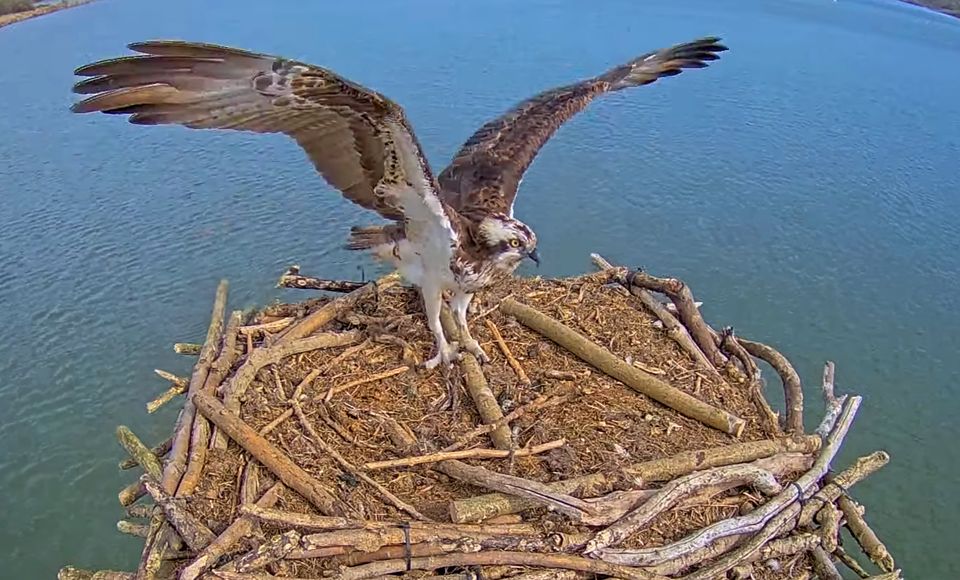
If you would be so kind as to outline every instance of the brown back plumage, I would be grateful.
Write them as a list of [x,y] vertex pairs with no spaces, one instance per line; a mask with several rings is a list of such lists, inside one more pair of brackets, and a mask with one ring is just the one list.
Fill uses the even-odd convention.
[[718,43],[718,38],[709,37],[650,52],[608,71],[600,76],[569,85],[548,90],[522,102],[500,117],[485,124],[467,140],[438,178],[444,200],[458,211],[474,219],[495,212],[510,214],[521,178],[542,147],[563,123],[582,110],[597,96],[609,92],[651,83],[660,78],[675,75],[687,68],[703,68],[727,48]]
[[284,133],[297,141],[322,176],[350,200],[389,219],[403,221],[404,215],[397,197],[398,188],[380,187],[410,183],[424,195],[435,195],[435,180],[401,108],[385,97],[321,67],[273,56],[210,44],[176,41],[154,41],[131,44],[129,48],[143,54],[100,61],[77,69],[75,74],[93,77],[75,84],[74,92],[94,95],[72,106],[73,112],[99,112],[130,115],[129,120],[137,124],[178,124],[193,128],[216,128],[268,133]]

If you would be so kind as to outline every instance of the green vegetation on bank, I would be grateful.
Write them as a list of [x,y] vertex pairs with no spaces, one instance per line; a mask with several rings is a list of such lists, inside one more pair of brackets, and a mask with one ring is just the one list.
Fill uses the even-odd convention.
[[28,11],[34,8],[34,4],[32,0],[0,0],[0,15],[10,14],[18,12]]

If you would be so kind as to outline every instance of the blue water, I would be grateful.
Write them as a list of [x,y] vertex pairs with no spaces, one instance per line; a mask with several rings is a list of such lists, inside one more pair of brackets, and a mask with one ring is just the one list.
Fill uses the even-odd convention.
[[164,386],[151,369],[188,372],[189,360],[171,353],[170,343],[202,337],[217,279],[230,279],[232,309],[291,295],[272,288],[277,276],[290,262],[330,277],[356,277],[371,264],[339,248],[350,225],[370,218],[325,187],[297,147],[282,137],[135,127],[116,117],[70,115],[72,70],[80,64],[124,53],[126,43],[149,38],[182,38],[228,44],[320,63],[392,97],[404,106],[437,171],[476,127],[532,93],[598,72],[650,49],[710,34],[720,35],[731,48],[715,66],[601,100],[563,127],[528,170],[515,210],[537,230],[547,276],[586,271],[589,251],[690,282],[709,320],[778,346],[793,359],[807,384],[810,424],[818,419],[817,386],[824,360],[837,361],[839,389],[864,394],[864,406],[837,467],[878,448],[891,452],[892,464],[854,490],[910,578],[951,578],[960,462],[957,379],[960,204],[959,21],[899,3],[870,1],[549,1],[266,2],[103,0],[0,29],[0,297],[4,338],[0,358],[0,548],[3,578],[50,578],[64,562],[87,567],[133,568],[141,541],[116,534],[113,524],[123,516],[114,494],[134,476],[118,470],[114,426],[124,422],[152,443],[168,435],[174,408],[147,417],[142,405]]

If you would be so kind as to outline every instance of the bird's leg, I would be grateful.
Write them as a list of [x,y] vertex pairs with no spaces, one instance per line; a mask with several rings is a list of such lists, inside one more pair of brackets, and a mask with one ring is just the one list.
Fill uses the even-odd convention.
[[437,351],[436,355],[423,364],[428,369],[432,369],[442,362],[448,366],[460,358],[457,342],[447,342],[440,320],[440,314],[443,297],[440,287],[422,287],[421,292],[428,325],[434,335]]
[[481,362],[486,363],[490,361],[489,357],[470,333],[467,320],[467,313],[469,305],[474,294],[455,291],[451,299],[451,305],[460,333],[460,341],[465,349],[476,356]]

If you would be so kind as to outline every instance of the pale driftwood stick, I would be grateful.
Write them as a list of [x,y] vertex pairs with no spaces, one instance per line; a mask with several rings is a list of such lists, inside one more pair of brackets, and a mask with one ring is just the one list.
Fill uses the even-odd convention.
[[796,434],[804,434],[803,415],[803,394],[801,380],[793,366],[787,358],[774,348],[768,345],[738,337],[737,340],[749,354],[766,362],[774,368],[780,377],[784,388],[786,408],[786,431]]
[[837,559],[838,561],[842,563],[861,578],[868,578],[870,575],[861,565],[858,561],[849,554],[846,551],[842,546],[838,545],[833,554]]
[[[479,362],[472,353],[464,352],[460,361],[460,365],[467,390],[471,397],[484,424],[492,424],[503,419],[504,415],[488,384]],[[503,450],[511,450],[514,446],[513,437],[509,426],[505,424],[493,430],[489,434],[495,448]],[[460,340],[459,330],[449,309],[444,303],[441,310],[440,318],[444,332],[454,340]]]
[[494,338],[494,339],[508,363],[517,375],[520,382],[525,385],[530,385],[531,381],[517,359],[514,356],[495,323],[488,318],[484,322]]
[[147,538],[149,531],[149,524],[138,523],[125,520],[119,520],[116,525],[118,531],[121,533],[143,538]]
[[198,410],[202,414],[275,475],[282,482],[299,493],[323,514],[330,515],[341,515],[341,511],[336,500],[325,487],[296,464],[285,454],[261,436],[238,416],[232,413],[217,399],[204,393],[198,393],[192,397]]
[[179,377],[165,371],[159,369],[155,369],[155,373],[172,383],[168,390],[146,405],[147,412],[152,414],[168,402],[172,400],[177,396],[186,392],[189,385],[189,379],[183,377]]
[[840,511],[831,503],[825,505],[818,513],[816,518],[821,525],[820,531],[821,539],[821,544],[828,554],[837,551],[841,517]]
[[721,368],[726,364],[726,357],[721,353],[709,327],[696,305],[692,293],[687,285],[677,278],[659,278],[638,270],[628,276],[629,284],[662,293],[671,299],[676,306],[679,317],[692,336],[696,343],[705,354],[714,367]]
[[401,366],[356,380],[340,385],[330,387],[326,392],[323,399],[325,403],[329,402],[334,395],[354,387],[378,381],[401,374],[410,370],[410,366],[402,365]]
[[[456,544],[465,545],[473,544],[477,547],[488,549],[508,549],[520,551],[554,550],[558,547],[556,539],[543,544],[543,533],[534,526],[520,534],[506,534],[481,529],[468,535],[440,526],[405,530],[398,526],[376,530],[357,529],[332,531],[303,536],[301,544],[305,552],[338,546],[345,546],[361,552],[374,552],[388,545],[404,545],[408,537],[411,544],[437,543],[441,542],[455,544],[444,551],[456,551]],[[524,543],[528,544],[524,548],[520,545]]]
[[829,555],[822,547],[815,547],[811,552],[813,559],[813,568],[819,580],[843,580],[843,579]]
[[238,331],[244,336],[257,334],[263,332],[278,332],[286,328],[295,321],[295,317],[285,317],[270,322],[253,325],[241,326]]
[[602,270],[615,270],[614,278],[622,285],[662,322],[667,335],[677,343],[691,358],[699,367],[718,380],[723,380],[718,370],[710,361],[693,339],[689,332],[667,308],[646,289],[629,283],[626,268],[617,268],[600,255],[593,253],[591,258],[595,265]]
[[826,406],[826,412],[823,420],[816,430],[816,434],[824,437],[829,430],[829,427],[839,413],[843,403],[846,398],[846,394],[839,397],[835,396],[835,364],[831,361],[827,361],[824,366],[822,385],[822,391]]
[[[211,436],[211,427],[209,421],[201,415],[195,413],[186,468],[174,495],[182,496],[191,495],[199,483],[206,460],[208,447],[212,443]],[[200,392],[212,395],[231,369],[239,354],[236,345],[238,334],[238,328],[242,319],[242,311],[237,310],[232,313],[223,336],[223,342],[219,354],[213,363],[204,383],[200,388]]]
[[275,535],[262,544],[236,559],[220,567],[217,571],[239,572],[243,574],[253,572],[282,559],[293,550],[299,547],[300,535],[297,531],[292,530],[284,533]]
[[[354,345],[363,339],[361,333],[353,331],[338,333],[324,333],[275,345],[268,348],[254,349],[247,357],[245,361],[221,387],[225,407],[232,413],[237,414],[240,410],[240,400],[261,368],[270,364],[277,364],[286,357],[320,349]],[[213,443],[214,448],[226,449],[226,438],[218,432]]]
[[59,580],[132,580],[136,577],[134,573],[108,570],[94,571],[79,569],[71,566],[67,566],[60,569],[57,578]]
[[741,464],[715,468],[690,474],[672,481],[659,490],[657,494],[631,512],[597,534],[587,544],[584,550],[588,553],[594,553],[607,547],[617,545],[642,528],[663,512],[674,506],[682,499],[705,487],[728,483],[732,480],[739,485],[750,484],[768,496],[778,493],[783,489],[771,472],[753,465],[745,465]]
[[165,493],[149,476],[145,475],[142,480],[148,493],[152,496],[156,504],[160,506],[167,520],[173,527],[191,550],[198,552],[207,546],[215,539],[215,535],[195,516],[188,510],[182,499],[173,497]]
[[896,568],[895,561],[888,550],[865,520],[862,508],[847,495],[842,495],[838,500],[838,504],[846,519],[846,526],[871,561],[879,567],[881,571],[888,573],[893,572]]
[[139,504],[129,506],[125,510],[125,512],[128,516],[133,518],[148,519],[152,516],[154,505]]
[[[456,460],[448,460],[438,464],[438,469],[449,476],[469,484],[529,499],[541,505],[548,506],[578,522],[590,525],[603,525],[607,520],[606,514],[600,514],[595,505],[570,495],[556,492],[547,485],[539,482],[491,471],[480,467],[472,466]],[[599,518],[600,523],[590,524]],[[457,517],[452,517],[453,521],[458,521]],[[451,503],[451,510],[455,509]]]
[[393,460],[378,461],[364,464],[363,468],[367,470],[376,470],[410,466],[437,462],[454,459],[522,457],[535,455],[561,447],[566,444],[566,439],[560,439],[540,445],[518,449],[513,451],[480,448],[460,451],[442,452]]
[[603,347],[559,322],[535,309],[508,298],[501,303],[501,312],[514,317],[523,324],[557,343],[593,366],[637,391],[686,416],[737,437],[741,434],[745,424],[744,420],[714,406],[708,404],[628,364]]
[[[744,538],[740,535],[723,537],[703,548],[681,555],[674,559],[645,569],[666,576],[673,576],[697,564],[720,556],[737,546]],[[820,537],[814,534],[797,534],[768,542],[747,557],[744,562],[756,562],[793,555],[808,551],[820,544]]]
[[[163,457],[168,453],[171,448],[173,440],[172,436],[149,450],[156,457],[158,461],[162,461]],[[130,469],[139,465],[136,459],[130,457],[121,461],[118,466],[122,470]]]
[[358,469],[341,455],[322,438],[307,418],[297,400],[293,398],[290,403],[302,425],[316,445],[325,453],[333,458],[342,469],[371,486],[390,504],[402,511],[406,512],[418,520],[429,521],[429,519],[412,506],[399,498],[369,476],[363,471]]
[[165,576],[164,571],[165,556],[170,552],[175,550],[180,541],[179,537],[165,518],[161,506],[155,506],[153,516],[150,521],[148,535],[145,541],[144,546],[136,575],[136,580],[157,580]]
[[221,280],[217,288],[208,331],[199,356],[195,364],[188,388],[188,397],[178,417],[174,431],[174,439],[171,451],[164,466],[163,475],[160,481],[163,489],[167,494],[174,494],[186,468],[187,456],[196,410],[190,396],[202,389],[218,349],[224,323],[223,319],[226,307],[228,284],[227,280]]
[[757,534],[751,537],[734,550],[717,561],[684,577],[684,580],[711,580],[725,577],[727,571],[745,562],[773,537],[783,532],[796,518],[800,512],[800,505],[794,502],[772,518],[761,528]]
[[902,580],[901,571],[899,569],[892,572],[873,576],[870,577],[866,580]]
[[195,343],[184,343],[175,343],[173,346],[174,351],[178,354],[187,355],[199,355],[202,349],[202,345]]
[[[237,518],[212,542],[181,572],[179,580],[195,580],[208,570],[214,566],[219,559],[231,551],[238,542],[252,531],[256,521],[252,516],[242,515]],[[256,501],[255,506],[259,508],[270,508],[275,505],[283,488],[283,484],[278,482],[271,487]]]
[[811,469],[769,501],[745,515],[722,520],[669,545],[653,548],[630,550],[607,548],[599,550],[594,554],[606,561],[633,566],[652,566],[704,547],[722,537],[740,534],[754,533],[762,529],[772,519],[792,506],[799,506],[796,502],[799,493],[806,494],[827,472],[831,462],[836,455],[852,423],[861,402],[862,397],[856,396],[848,399],[834,429],[828,437]]
[[[244,505],[239,508],[240,513],[266,523],[308,531],[363,530],[377,531],[382,530],[398,530],[402,528],[400,522],[375,520],[364,520],[341,517],[313,515],[268,508],[257,505]],[[482,533],[513,535],[534,535],[540,533],[540,528],[533,524],[456,524],[440,522],[410,521],[408,525],[410,530],[417,530],[424,533],[435,533],[442,532],[459,537]]]
[[[265,436],[288,418],[292,416],[294,412],[292,407],[290,407],[258,431],[261,436]],[[319,376],[321,369],[313,369],[295,388],[293,398],[297,400],[303,389]]]
[[824,484],[823,488],[806,501],[797,527],[809,529],[817,512],[826,504],[836,501],[843,492],[889,463],[890,457],[885,451],[878,451],[869,455],[858,458],[853,464],[835,477],[831,478]]
[[431,570],[450,566],[495,565],[520,566],[567,569],[607,575],[628,580],[668,580],[664,577],[655,575],[639,569],[609,564],[604,562],[566,554],[548,554],[501,551],[483,551],[472,553],[463,553],[421,558],[412,558],[408,563],[405,559],[387,560],[344,569],[335,577],[339,580],[358,580],[374,578],[383,575],[401,573],[408,569],[421,570]]
[[118,492],[118,498],[120,505],[126,507],[130,506],[147,493],[141,482],[138,480],[129,484]]
[[121,425],[116,428],[116,435],[120,443],[131,457],[138,464],[143,467],[144,471],[152,477],[158,479],[162,476],[162,468],[159,460],[155,454],[143,444],[141,440],[126,426]]
[[[748,462],[786,452],[812,453],[820,449],[820,439],[814,435],[796,439],[782,439],[740,443],[697,451],[683,452],[673,456],[632,465],[624,468],[624,473],[631,477],[637,487],[653,481],[667,481],[690,473],[696,470]],[[540,505],[530,500],[496,492],[452,501],[450,507],[450,518],[456,522],[474,522],[506,514],[519,512]],[[601,495],[612,489],[616,479],[601,472],[548,484],[550,489],[556,492],[581,497]]]
[[[735,335],[732,327],[725,327],[721,332],[721,349],[731,355],[731,357],[741,361],[746,377],[746,385],[752,402],[761,417],[760,425],[765,434],[770,437],[775,437],[781,433],[778,415],[772,408],[764,396],[760,370],[756,363],[740,342],[739,338]],[[801,434],[802,430],[795,433]]]
[[329,302],[294,325],[285,330],[279,337],[276,344],[282,344],[306,337],[310,335],[334,319],[338,314],[347,309],[354,307],[359,301],[400,283],[399,273],[394,272],[374,282],[370,282],[351,292]]
[[301,275],[299,265],[291,265],[280,277],[277,282],[276,287],[281,287],[297,289],[308,289],[334,292],[347,293],[352,292],[366,286],[366,283],[350,281],[322,279],[314,277]]
[[458,450],[470,443],[475,438],[499,428],[535,410],[554,406],[568,401],[578,393],[575,389],[574,392],[565,392],[548,395],[541,395],[531,402],[516,408],[502,418],[490,424],[479,426],[458,438],[456,442],[442,449],[441,452],[450,452]]

